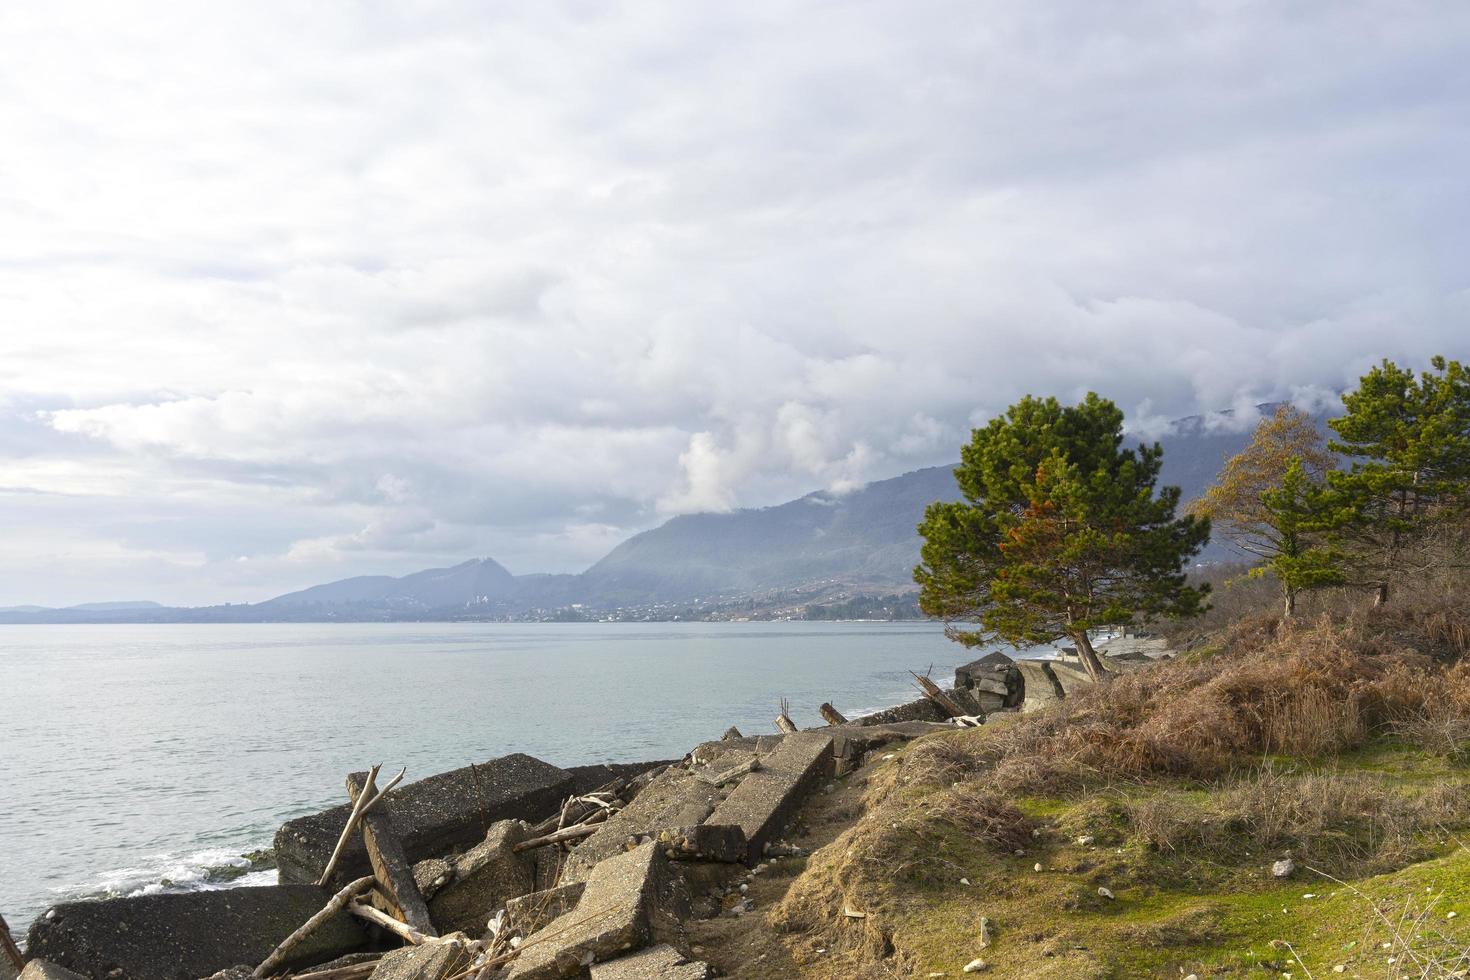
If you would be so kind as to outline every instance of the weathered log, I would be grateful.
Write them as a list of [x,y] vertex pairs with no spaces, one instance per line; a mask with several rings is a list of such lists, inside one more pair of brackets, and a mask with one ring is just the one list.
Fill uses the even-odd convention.
[[[429,936],[437,936],[428,910],[413,877],[412,864],[408,861],[399,838],[388,815],[365,808],[361,820],[365,846],[380,890],[410,927]],[[347,789],[354,803],[363,795],[376,796],[371,778],[364,783],[356,773],[347,776]]]
[[951,698],[942,691],[929,677],[910,671],[921,691],[950,718],[966,715],[966,711]]
[[[326,886],[329,882],[342,853],[356,828],[364,809],[373,801],[365,794],[357,799],[335,847],[321,875],[316,883],[320,887]],[[375,781],[382,765],[378,763],[370,768],[367,779],[370,783]]]
[[269,977],[288,952],[306,938],[325,922],[340,913],[354,897],[372,885],[375,880],[373,876],[365,876],[351,882],[335,894],[323,908],[282,941],[252,973],[253,978]]
[[18,972],[24,969],[24,959],[17,945],[14,941],[8,925],[0,915],[0,946],[3,950],[5,956],[13,965]]
[[701,774],[696,774],[699,779],[717,788],[740,778],[749,773],[760,769],[761,765],[759,757],[755,756],[745,762],[729,768],[712,776]]
[[824,720],[831,726],[836,726],[848,723],[847,720],[831,703],[824,703],[819,707],[819,711]]
[[594,813],[587,822],[557,830],[551,833],[536,838],[532,838],[513,845],[512,851],[517,853],[570,840],[576,840],[589,836],[597,831],[606,817]]
[[354,901],[348,905],[348,912],[378,926],[398,936],[412,945],[425,945],[438,941],[437,935],[419,930],[369,905]]

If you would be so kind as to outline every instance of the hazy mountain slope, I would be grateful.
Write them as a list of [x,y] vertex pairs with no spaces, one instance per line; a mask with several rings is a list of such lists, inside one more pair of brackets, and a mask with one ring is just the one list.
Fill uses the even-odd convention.
[[451,606],[462,606],[481,599],[502,599],[516,591],[516,581],[505,568],[490,558],[475,559],[447,568],[429,569],[398,578],[386,576],[361,576],[327,583],[277,597],[255,607],[266,610],[310,606],[372,604],[433,609]]

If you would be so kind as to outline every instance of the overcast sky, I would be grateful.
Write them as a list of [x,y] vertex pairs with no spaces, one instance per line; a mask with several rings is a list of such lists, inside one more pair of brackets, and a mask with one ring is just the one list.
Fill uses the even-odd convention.
[[494,556],[515,572],[580,570],[628,535],[682,512],[761,505],[954,459],[971,426],[1027,392],[1111,395],[1142,430],[1187,413],[1336,390],[1382,355],[1420,365],[1432,351],[1469,356],[1470,4],[1459,2],[941,2],[671,3],[46,2],[0,4],[0,605],[145,598],[178,604],[254,600],[326,579]]

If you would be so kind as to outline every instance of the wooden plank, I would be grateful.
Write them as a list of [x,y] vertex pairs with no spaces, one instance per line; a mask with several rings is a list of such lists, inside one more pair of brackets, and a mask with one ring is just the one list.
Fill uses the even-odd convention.
[[[363,813],[360,823],[368,856],[381,892],[394,906],[399,918],[417,932],[430,936],[437,936],[428,910],[414,880],[411,863],[407,859],[400,840],[394,829],[389,815],[380,808]],[[347,776],[347,789],[354,806],[363,794],[375,795],[373,783],[361,774],[354,773]]]
[[926,697],[934,703],[951,718],[963,716],[968,713],[937,686],[929,677],[910,671],[919,687]]

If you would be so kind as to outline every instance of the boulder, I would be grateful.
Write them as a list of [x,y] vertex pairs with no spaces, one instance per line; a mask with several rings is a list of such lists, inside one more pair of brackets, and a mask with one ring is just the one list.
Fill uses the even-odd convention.
[[388,953],[382,957],[371,974],[371,980],[448,980],[465,976],[475,957],[461,944],[454,941],[421,946],[407,946]]
[[707,980],[712,974],[707,964],[689,959],[677,949],[666,944],[661,944],[638,953],[605,963],[594,964],[590,971],[591,980]]
[[[239,964],[259,964],[279,943],[326,904],[332,893],[309,884],[253,887],[63,903],[47,911],[29,928],[27,953],[87,975],[114,980],[194,980]],[[366,929],[350,915],[334,916],[291,951],[282,967],[296,968],[313,965],[365,947],[370,940]]]
[[[524,754],[518,753],[430,777],[398,788],[376,808],[387,813],[401,841],[407,860],[415,862],[479,842],[493,821],[508,819],[537,820],[554,811],[573,788],[575,779],[569,772]],[[314,882],[320,877],[352,809],[346,804],[287,822],[276,832],[275,847],[281,883]],[[336,867],[334,882],[341,883],[371,872],[360,834],[353,836]]]
[[485,929],[487,920],[510,899],[533,891],[535,886],[534,859],[529,853],[515,853],[512,847],[528,838],[528,827],[520,821],[505,820],[494,822],[482,843],[447,861],[451,868],[450,880],[441,887],[428,902],[429,913],[436,928],[442,936],[458,930],[477,936]]
[[806,732],[788,736],[773,753],[763,758],[761,768],[744,777],[727,798],[716,807],[708,819],[708,823],[738,826],[743,830],[747,843],[746,862],[752,864],[759,860],[765,846],[780,834],[814,785],[830,776],[833,771],[833,738],[824,732]]
[[553,980],[580,975],[588,964],[617,958],[657,940],[665,941],[676,936],[680,921],[689,915],[688,895],[678,877],[670,873],[668,862],[656,845],[648,843],[599,863],[593,871],[575,908],[552,921],[523,944],[520,956],[512,963],[506,980]]

